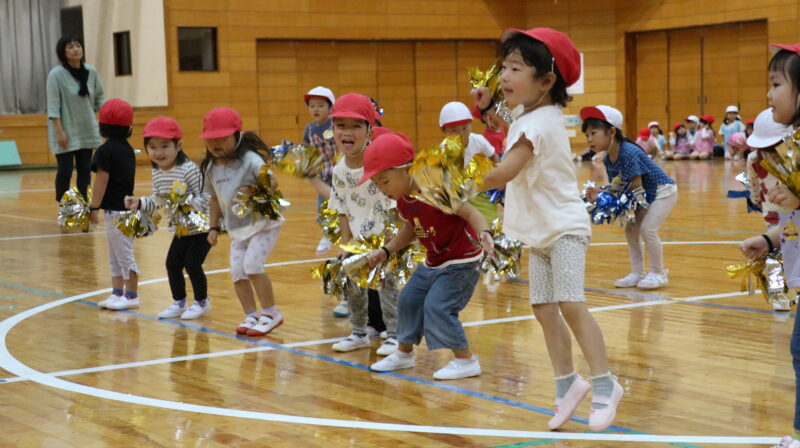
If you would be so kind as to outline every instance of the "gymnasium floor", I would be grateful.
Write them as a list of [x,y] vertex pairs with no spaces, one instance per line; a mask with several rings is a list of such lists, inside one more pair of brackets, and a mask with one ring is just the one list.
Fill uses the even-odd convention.
[[[759,216],[745,213],[744,201],[725,198],[728,188],[742,189],[731,178],[743,169],[739,162],[664,162],[665,171],[678,181],[680,201],[661,231],[671,284],[659,291],[615,290],[612,282],[629,271],[623,232],[619,226],[597,226],[587,260],[587,302],[604,331],[612,368],[626,391],[614,427],[602,434],[587,432],[588,399],[561,432],[546,431],[553,397],[552,371],[538,323],[533,321],[528,303],[527,267],[521,279],[489,286],[481,282],[461,317],[484,372],[480,377],[437,383],[430,375],[453,355],[419,349],[416,368],[384,375],[367,371],[376,358],[374,349],[338,354],[329,345],[349,333],[349,322],[330,315],[336,301],[322,294],[319,281],[311,279],[308,272],[321,259],[313,252],[319,238],[310,186],[295,178],[281,177],[282,192],[291,202],[277,247],[266,263],[286,322],[267,338],[249,339],[233,335],[242,314],[228,274],[228,240],[224,237],[205,262],[214,311],[198,321],[159,320],[154,316],[171,302],[163,263],[171,235],[165,230],[134,243],[140,269],[142,308],[126,312],[99,311],[95,303],[109,293],[107,250],[102,227],[85,234],[61,234],[57,225],[52,171],[0,171],[0,366],[0,447],[280,447],[284,446],[427,447],[552,447],[715,446],[766,447],[792,428],[794,381],[788,345],[794,316],[773,313],[760,296],[741,295],[739,281],[725,278],[724,265],[742,261],[736,243],[765,229]],[[150,167],[138,166],[137,194],[150,193]],[[580,182],[588,176],[589,163],[578,164]],[[576,352],[577,371],[587,376],[588,368]]]

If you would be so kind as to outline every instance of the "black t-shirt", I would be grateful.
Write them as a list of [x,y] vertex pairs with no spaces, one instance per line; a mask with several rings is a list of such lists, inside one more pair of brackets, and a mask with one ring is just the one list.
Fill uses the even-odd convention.
[[136,163],[134,151],[127,140],[109,139],[97,148],[92,160],[91,170],[95,172],[100,169],[109,174],[108,184],[100,206],[104,210],[125,211],[124,200],[125,195],[133,195]]

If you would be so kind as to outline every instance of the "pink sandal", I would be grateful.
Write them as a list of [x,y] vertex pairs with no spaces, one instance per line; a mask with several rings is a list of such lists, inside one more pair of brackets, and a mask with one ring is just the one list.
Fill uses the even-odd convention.
[[611,397],[603,396],[593,396],[592,403],[606,404],[607,406],[601,409],[591,409],[589,419],[589,427],[591,431],[600,432],[608,428],[615,419],[617,407],[624,393],[624,389],[615,379]]
[[555,404],[554,416],[549,420],[548,424],[549,430],[555,430],[567,422],[572,416],[580,403],[591,388],[591,384],[578,375],[563,398],[556,399]]

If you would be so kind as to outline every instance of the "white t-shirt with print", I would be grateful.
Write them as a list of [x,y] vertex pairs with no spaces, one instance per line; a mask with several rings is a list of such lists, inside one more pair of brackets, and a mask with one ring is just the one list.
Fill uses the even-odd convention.
[[578,188],[572,155],[561,106],[545,106],[523,114],[522,105],[513,110],[514,120],[509,129],[505,149],[507,153],[523,136],[533,145],[533,156],[514,179],[507,184],[505,199],[504,232],[534,248],[546,248],[563,235],[591,236],[590,220]]
[[332,171],[332,189],[329,204],[330,208],[347,217],[350,230],[354,237],[359,236],[367,236],[381,233],[384,228],[384,221],[389,218],[387,211],[396,208],[396,202],[381,193],[373,182],[369,180],[360,185],[356,185],[364,173],[363,167],[354,169],[347,167],[345,158],[342,158],[334,167]]
[[482,154],[489,158],[493,157],[495,154],[494,146],[483,136],[479,134],[470,133],[468,146],[465,150],[464,159],[464,166],[466,167],[471,159],[477,154]]

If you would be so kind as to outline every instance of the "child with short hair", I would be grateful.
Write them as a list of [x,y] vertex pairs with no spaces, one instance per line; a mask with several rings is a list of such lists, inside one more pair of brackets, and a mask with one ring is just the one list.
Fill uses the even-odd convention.
[[427,250],[425,263],[418,266],[401,292],[398,302],[398,347],[396,351],[370,367],[374,371],[391,371],[415,367],[413,348],[424,338],[430,350],[445,348],[454,351],[455,359],[433,374],[434,379],[445,380],[473,377],[481,374],[480,362],[471,350],[458,315],[468,305],[480,274],[478,267],[483,248],[492,254],[494,245],[488,225],[482,215],[468,203],[463,204],[455,215],[448,214],[411,196],[420,189],[407,171],[414,156],[413,144],[406,137],[396,133],[387,133],[376,138],[368,147],[364,155],[364,174],[358,183],[364,183],[371,179],[384,195],[397,201],[398,215],[406,222],[398,234],[382,248],[370,253],[368,257],[372,266],[384,261],[392,254],[407,246],[416,238]]
[[[331,90],[322,86],[317,86],[308,91],[303,97],[313,121],[306,125],[302,140],[303,145],[310,145],[319,149],[323,164],[322,171],[316,176],[309,179],[312,185],[318,191],[317,206],[319,210],[323,201],[330,198],[331,175],[336,151],[332,128],[332,121],[329,116],[335,103],[335,97]],[[333,245],[324,235],[316,248],[316,253],[321,254],[326,253]]]
[[90,209],[90,221],[97,225],[99,221],[98,213],[100,209],[104,210],[104,222],[108,246],[112,288],[112,294],[97,304],[101,309],[118,310],[138,308],[140,304],[138,293],[138,277],[140,272],[133,253],[133,237],[124,235],[115,225],[114,218],[126,209],[124,201],[125,197],[133,194],[136,165],[134,150],[127,140],[131,134],[133,119],[133,109],[126,101],[115,98],[105,102],[99,111],[99,131],[105,142],[98,147],[92,159],[91,168],[95,173]]
[[[367,238],[372,235],[380,235],[385,231],[384,224],[394,222],[393,211],[396,206],[395,201],[382,194],[371,180],[359,184],[364,172],[364,151],[370,143],[376,116],[370,97],[355,93],[350,93],[340,97],[334,106],[331,116],[337,148],[344,156],[333,168],[333,181],[329,207],[338,212],[341,232],[341,244],[349,243],[358,236]],[[369,289],[359,288],[358,293],[345,298],[349,308],[352,331],[350,336],[332,345],[332,349],[339,352],[346,352],[371,346],[368,331],[369,299]],[[379,356],[390,355],[397,347],[396,333],[397,327],[397,305],[399,290],[394,276],[388,272],[384,282],[378,290],[383,321],[386,327],[387,338],[377,350]],[[341,256],[349,255],[343,252]]]
[[[211,246],[216,245],[220,229],[220,219],[224,220],[225,227],[231,239],[230,253],[231,275],[236,293],[245,314],[243,321],[235,329],[236,333],[251,336],[264,336],[282,324],[284,319],[275,302],[271,279],[264,269],[264,262],[275,246],[283,219],[273,220],[261,215],[237,216],[232,209],[237,192],[246,192],[257,183],[268,149],[267,145],[253,132],[242,132],[242,118],[233,108],[217,107],[208,112],[203,119],[203,131],[201,138],[205,140],[206,155],[201,164],[204,192],[210,194],[210,229],[207,240]],[[270,172],[269,177],[272,190],[277,189],[277,180]],[[254,289],[262,308],[259,314],[254,298]]]
[[[580,54],[568,36],[550,28],[535,28],[530,30],[508,29],[503,33],[501,51],[504,59],[501,83],[506,99],[517,106],[512,112],[514,119],[509,129],[504,158],[483,179],[483,189],[492,189],[507,183],[505,209],[504,232],[530,246],[530,300],[536,320],[541,324],[555,376],[556,390],[556,414],[548,423],[549,429],[556,429],[568,421],[591,388],[593,395],[588,427],[594,431],[604,431],[613,421],[624,390],[610,370],[602,331],[586,307],[583,285],[586,253],[592,235],[589,218],[579,192],[562,108],[571,100],[566,88],[579,80],[581,69]],[[591,372],[591,384],[578,376],[573,366],[570,329],[580,345]],[[472,92],[481,110],[491,109],[491,96],[487,88],[478,88]]]
[[689,157],[694,160],[707,160],[712,158],[714,153],[714,146],[716,142],[714,130],[712,126],[715,120],[713,116],[707,115],[702,115],[699,120],[699,125],[694,142],[694,151]]
[[[768,193],[768,199],[782,209],[779,213],[779,224],[764,234],[747,239],[741,243],[740,249],[748,259],[756,259],[774,247],[780,247],[783,259],[786,286],[790,288],[800,288],[800,241],[796,238],[797,228],[800,224],[800,198],[793,193],[784,185],[778,185]],[[769,62],[769,79],[771,87],[768,93],[768,97],[774,121],[791,127],[792,132],[796,132],[800,126],[800,47],[800,42],[791,45],[771,44],[777,51]],[[790,347],[795,375],[795,407],[793,429],[793,435],[783,437],[775,448],[800,448],[800,391],[800,336],[800,319],[795,315],[795,322],[791,336]]]
[[[209,216],[209,195],[202,192],[202,182],[200,170],[184,153],[182,142],[183,133],[178,123],[170,117],[158,117],[151,120],[145,125],[143,133],[145,147],[152,166],[153,194],[138,198],[132,195],[125,197],[125,207],[131,210],[139,209],[151,213],[163,206],[165,196],[173,190],[176,181],[186,185],[186,194],[193,194],[192,205],[197,211]],[[172,318],[196,319],[210,312],[211,304],[207,294],[207,280],[202,266],[211,247],[208,241],[208,231],[192,223],[188,227],[186,235],[174,235],[166,257],[166,266],[173,302],[157,316],[168,320]],[[194,291],[195,301],[191,306],[187,306],[186,286],[183,272],[184,268],[189,277]]]
[[[482,154],[497,164],[500,159],[490,142],[480,134],[472,133],[472,114],[469,108],[463,103],[454,101],[444,105],[440,112],[439,127],[445,136],[459,136],[465,146],[464,155],[464,163],[465,167],[475,155]],[[491,223],[499,216],[496,204],[492,203],[487,193],[482,192],[468,201],[479,210],[487,222]]]
[[687,131],[687,135],[689,139],[690,144],[694,147],[697,134],[700,123],[700,118],[695,115],[689,115],[685,120],[685,124]]

